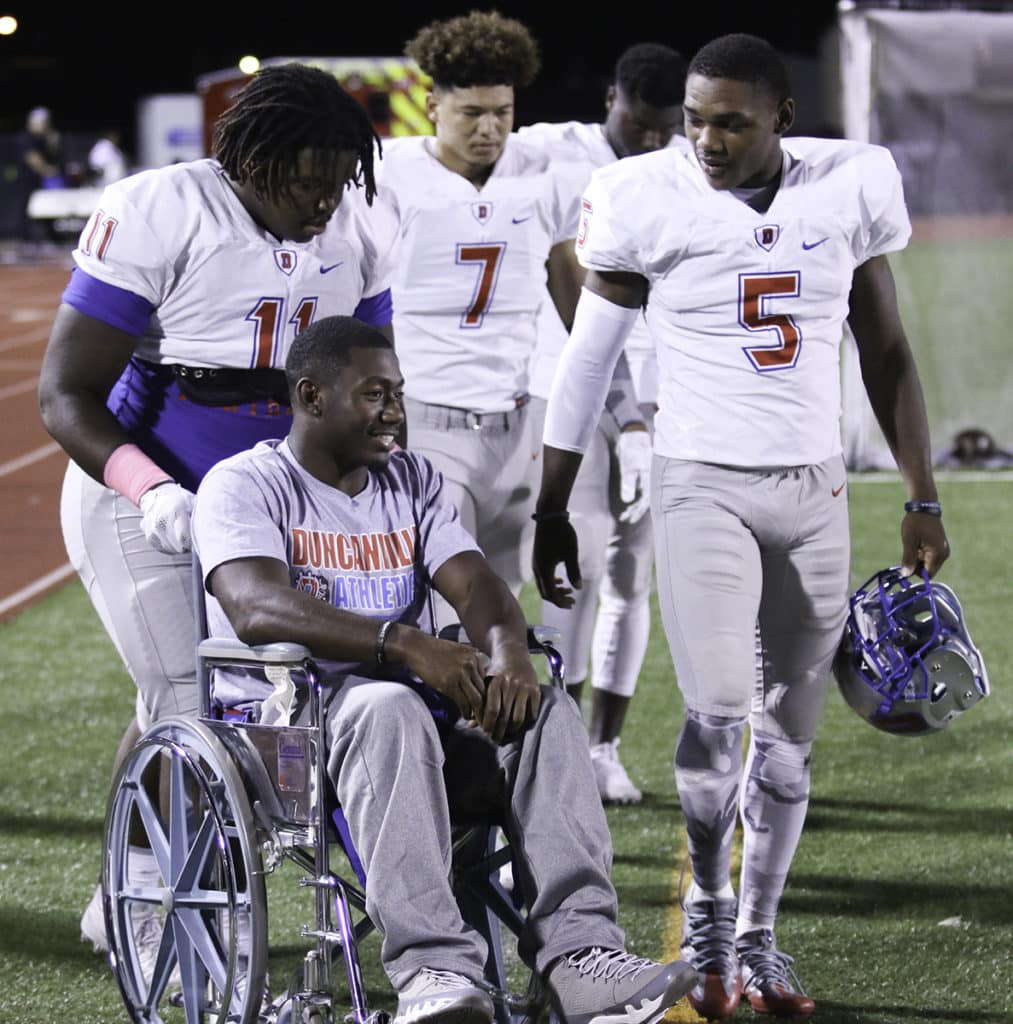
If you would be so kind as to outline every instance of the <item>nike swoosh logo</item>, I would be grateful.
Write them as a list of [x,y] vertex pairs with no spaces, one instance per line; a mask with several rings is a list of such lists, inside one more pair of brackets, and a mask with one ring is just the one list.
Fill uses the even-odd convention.
[[825,237],[817,241],[812,243],[808,243],[803,240],[802,246],[803,250],[807,251],[815,248],[822,244],[828,240],[829,236],[825,236]]
[[846,486],[846,482],[840,485],[839,487],[832,489],[832,496],[836,498],[843,490]]
[[344,261],[338,261],[338,262],[329,266],[320,266],[320,274],[326,274],[342,265]]
[[534,215],[527,215],[529,216],[518,218],[516,217],[512,218],[512,224],[519,224],[524,222],[530,219]]

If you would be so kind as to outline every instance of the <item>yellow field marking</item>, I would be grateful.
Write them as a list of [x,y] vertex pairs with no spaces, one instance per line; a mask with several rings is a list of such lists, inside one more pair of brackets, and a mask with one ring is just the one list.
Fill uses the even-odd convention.
[[[663,936],[663,962],[679,958],[682,938],[682,915],[680,901],[680,880],[683,874],[683,866],[688,856],[687,836],[684,827],[681,831],[672,872],[670,908]],[[696,1013],[684,997],[666,1013],[663,1020],[669,1024],[698,1024],[707,1020]],[[737,829],[734,837],[731,866],[732,879],[737,879],[741,866],[741,830]],[[687,868],[684,884],[689,885],[689,872]]]

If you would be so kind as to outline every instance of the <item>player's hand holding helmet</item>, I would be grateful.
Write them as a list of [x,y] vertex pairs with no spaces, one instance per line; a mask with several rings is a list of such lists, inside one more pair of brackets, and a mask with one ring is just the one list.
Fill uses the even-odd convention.
[[626,523],[637,523],[649,509],[650,502],[649,485],[652,450],[650,434],[645,430],[628,430],[619,434],[616,449],[620,473],[620,498],[627,506],[619,516],[620,521]]
[[166,482],[153,487],[142,495],[139,503],[142,514],[141,528],[149,544],[157,550],[166,554],[181,554],[189,552],[192,546],[190,519],[195,496],[176,482]]
[[877,728],[898,735],[918,735],[946,728],[953,720],[991,692],[985,664],[966,627],[960,603],[951,587],[931,580],[927,572],[906,576],[899,566],[880,571],[859,587],[851,598],[845,632],[833,668],[843,698],[864,719]]

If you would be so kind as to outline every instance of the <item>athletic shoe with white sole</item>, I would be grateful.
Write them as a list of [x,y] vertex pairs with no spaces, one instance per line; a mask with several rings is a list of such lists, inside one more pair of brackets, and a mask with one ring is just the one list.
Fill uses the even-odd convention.
[[438,1021],[442,1024],[490,1024],[494,1014],[494,1005],[488,992],[467,978],[454,972],[422,968],[399,994],[397,1012],[392,1024],[420,1024]]
[[641,802],[642,793],[632,782],[618,755],[619,737],[611,741],[594,744],[589,748],[599,793],[603,803],[634,804]]
[[108,952],[109,948],[104,911],[101,886],[97,886],[80,920],[81,941],[92,943],[94,952],[99,953]]
[[741,978],[735,947],[737,899],[706,898],[683,901],[683,930],[681,955],[700,973],[701,981],[689,994],[689,1002],[696,1012],[710,1021],[723,1020],[734,1015],[740,1001],[742,990]]
[[653,1024],[695,985],[698,979],[697,972],[683,960],[662,964],[619,950],[589,947],[574,952],[558,960],[548,974],[547,985],[553,1005],[565,1024]]
[[741,968],[743,993],[755,1012],[777,1016],[806,1018],[812,1015],[816,1004],[805,992],[793,968],[793,958],[777,949],[773,932],[769,929],[758,929],[744,934],[736,940],[736,948]]
[[[150,984],[161,940],[162,926],[154,907],[135,905],[132,911],[138,960],[145,981]],[[81,940],[91,942],[95,953],[108,953],[109,945],[105,920],[101,886],[97,886],[81,919]],[[173,987],[181,987],[181,978],[177,964],[170,975],[168,984]]]

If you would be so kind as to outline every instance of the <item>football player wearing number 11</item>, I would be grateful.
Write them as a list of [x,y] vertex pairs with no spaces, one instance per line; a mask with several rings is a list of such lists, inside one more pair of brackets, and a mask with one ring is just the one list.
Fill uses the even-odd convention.
[[[373,202],[376,135],[363,107],[329,73],[296,63],[267,67],[251,78],[214,127],[214,157],[145,171],[107,187],[73,254],[75,265],[53,325],[42,368],[39,392],[44,425],[71,457],[61,499],[61,522],[68,554],[137,688],[136,717],[124,736],[115,762],[120,762],[141,729],[165,716],[197,712],[194,648],[196,633],[191,580],[190,515],[195,488],[211,465],[264,439],[285,437],[292,422],[283,365],[294,335],[322,316],[353,315],[390,335],[389,255],[393,236]],[[82,920],[82,934],[100,948],[105,942],[101,905],[96,896]]]
[[[887,149],[847,141],[784,137],[792,125],[793,105],[783,64],[768,42],[736,33],[706,44],[690,61],[684,100],[685,131],[692,148],[628,158],[595,171],[585,192],[577,258],[589,271],[548,404],[534,558],[535,578],[544,597],[563,603],[570,592],[556,567],[576,565],[577,540],[566,518],[570,487],[598,417],[613,366],[642,301],[658,355],[660,377],[651,489],[659,602],[686,714],[675,752],[676,783],[687,828],[692,877],[683,902],[683,954],[705,979],[688,997],[696,1010],[712,1021],[732,1016],[743,994],[757,1012],[806,1017],[815,1009],[774,937],[778,906],[803,828],[809,795],[811,751],[847,609],[850,555],[846,481],[839,426],[839,347],[846,318],[858,344],[865,387],[910,495],[901,523],[902,563],[908,573],[921,563],[934,575],[949,554],[934,482],[922,389],[900,318],[887,254],[905,247],[911,232],[899,174]],[[743,824],[742,868],[737,895],[729,873],[737,811]]]

